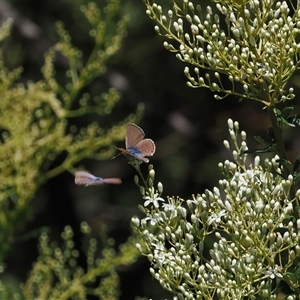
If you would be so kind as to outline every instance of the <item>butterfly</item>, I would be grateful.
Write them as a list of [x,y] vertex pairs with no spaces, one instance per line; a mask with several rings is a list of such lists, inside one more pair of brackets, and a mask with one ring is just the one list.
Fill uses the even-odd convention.
[[145,135],[144,131],[138,126],[135,124],[131,123],[127,125],[126,132],[125,143],[126,149],[115,147],[119,150],[124,154],[132,157],[147,163],[149,162],[149,159],[145,157],[147,156],[151,156],[155,153],[156,147],[154,142],[150,139],[144,139]]
[[92,185],[96,186],[104,184],[121,184],[122,182],[120,178],[105,178],[97,177],[85,171],[77,171],[75,174],[75,184],[80,185],[90,186]]

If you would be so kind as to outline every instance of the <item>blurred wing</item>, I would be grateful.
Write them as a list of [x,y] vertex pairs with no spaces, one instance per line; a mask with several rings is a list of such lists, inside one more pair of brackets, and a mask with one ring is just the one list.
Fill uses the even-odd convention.
[[75,184],[78,185],[85,185],[85,186],[89,185],[89,184],[91,181],[91,179],[83,178],[79,177],[75,177]]
[[80,185],[89,185],[90,182],[94,182],[92,181],[96,179],[94,178],[98,178],[93,175],[85,171],[77,171],[75,174],[75,184]]
[[138,126],[132,123],[127,125],[126,133],[125,142],[126,149],[136,146],[144,137],[145,135],[144,131]]
[[103,181],[103,183],[108,184],[121,184],[122,182],[120,178],[104,178]]
[[80,177],[89,179],[93,179],[97,177],[92,174],[86,171],[76,171],[75,173],[75,177]]
[[83,185],[88,186],[92,185],[96,186],[104,184],[121,184],[122,182],[120,178],[106,178],[104,179],[100,177],[97,177],[85,171],[77,171],[75,174],[75,183],[78,185]]
[[90,186],[91,185],[99,185],[104,184],[104,180],[100,177],[97,177],[92,174],[85,171],[77,171],[75,174],[75,184],[80,185]]

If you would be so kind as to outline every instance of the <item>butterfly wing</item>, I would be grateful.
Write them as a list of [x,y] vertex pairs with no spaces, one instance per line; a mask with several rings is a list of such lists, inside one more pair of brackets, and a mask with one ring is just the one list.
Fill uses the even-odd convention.
[[125,141],[126,149],[120,148],[116,148],[122,153],[126,155],[129,155],[135,158],[143,161],[147,163],[149,162],[149,159],[145,158],[145,156],[151,156],[154,154],[156,147],[155,148],[155,143],[150,139],[144,139],[145,135],[144,131],[138,126],[135,124],[131,123],[127,125]]
[[122,182],[120,178],[104,178],[103,181],[103,183],[108,184],[121,184]]
[[143,140],[139,142],[136,146],[143,154],[143,156],[153,156],[155,152],[156,148],[154,141],[150,139],[143,139]]
[[145,135],[144,131],[138,126],[135,124],[131,123],[127,125],[126,132],[125,143],[127,151],[128,149],[128,148],[136,146],[144,137]]
[[76,171],[75,173],[75,177],[80,177],[90,179],[96,178],[97,177],[92,174],[86,171]]
[[85,185],[85,186],[93,184],[94,181],[97,180],[98,177],[95,176],[90,173],[89,173],[85,171],[77,171],[75,174],[75,184],[80,185]]
[[78,185],[83,185],[88,186],[92,185],[96,186],[104,184],[121,184],[121,182],[122,182],[120,178],[105,178],[97,177],[85,171],[77,171],[75,174],[75,183]]
[[147,163],[149,162],[149,159],[145,158],[145,156],[153,156],[154,152],[155,154],[156,147],[154,142],[150,139],[143,139],[134,147],[129,148],[128,151],[132,156],[143,161]]

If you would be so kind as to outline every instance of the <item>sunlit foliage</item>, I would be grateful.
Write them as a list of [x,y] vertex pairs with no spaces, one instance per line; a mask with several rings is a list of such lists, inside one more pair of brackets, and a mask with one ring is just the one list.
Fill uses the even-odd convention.
[[[141,116],[143,106],[137,107],[136,112],[115,124],[109,123],[109,117],[104,127],[95,122],[84,128],[78,128],[70,123],[70,119],[97,113],[103,120],[112,113],[121,96],[114,87],[102,91],[100,95],[91,95],[83,89],[105,72],[107,61],[119,50],[126,32],[128,16],[120,14],[120,1],[108,0],[105,6],[100,9],[96,3],[88,3],[81,9],[90,25],[89,34],[94,46],[90,53],[85,55],[72,44],[72,39],[62,23],[57,23],[58,42],[46,53],[42,69],[43,79],[37,82],[23,83],[21,67],[11,71],[5,68],[5,62],[0,54],[0,89],[1,93],[0,110],[0,210],[0,265],[2,265],[10,245],[14,240],[17,232],[29,218],[31,213],[29,205],[39,187],[49,179],[65,171],[73,172],[73,166],[85,158],[108,159],[114,154],[114,143],[124,138],[124,126],[129,122],[137,121]],[[40,255],[32,270],[31,274],[24,287],[22,295],[27,299],[66,299],[76,294],[76,299],[84,299],[90,292],[85,290],[88,284],[95,281],[97,276],[103,276],[102,282],[91,293],[99,296],[102,292],[106,299],[117,299],[119,294],[118,287],[118,278],[114,267],[120,264],[130,264],[137,255],[130,242],[124,244],[120,251],[115,253],[111,245],[107,244],[107,250],[99,254],[94,239],[89,240],[88,257],[88,270],[77,267],[78,252],[74,247],[71,228],[67,227],[62,236],[65,242],[63,248],[52,246],[45,232],[40,239]],[[0,35],[1,41],[10,34],[12,21],[9,20],[1,26]],[[63,61],[66,68],[65,76],[56,76],[56,59]],[[1,299],[13,297],[8,288],[1,284]],[[63,157],[62,162],[53,164],[58,156]],[[101,259],[97,259],[97,254]]]

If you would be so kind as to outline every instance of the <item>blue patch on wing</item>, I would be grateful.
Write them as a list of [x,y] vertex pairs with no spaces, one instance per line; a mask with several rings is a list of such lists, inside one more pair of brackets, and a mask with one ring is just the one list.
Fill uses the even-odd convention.
[[127,149],[130,154],[131,155],[135,157],[139,157],[144,155],[143,154],[142,151],[135,147],[128,147],[128,149]]
[[97,178],[94,178],[90,181],[93,182],[100,182],[104,180],[100,177],[95,177]]

